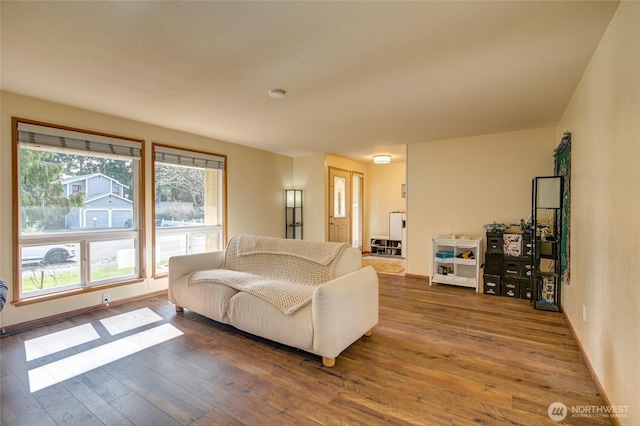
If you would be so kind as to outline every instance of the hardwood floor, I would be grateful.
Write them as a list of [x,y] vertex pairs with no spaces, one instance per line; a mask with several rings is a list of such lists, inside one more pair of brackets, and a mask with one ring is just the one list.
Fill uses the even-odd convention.
[[[512,424],[525,425],[558,424],[547,416],[549,404],[562,401],[570,412],[562,424],[612,424],[609,418],[572,416],[572,406],[603,406],[576,344],[562,315],[532,310],[527,301],[474,294],[473,290],[439,285],[430,286],[423,280],[380,274],[380,321],[371,338],[363,337],[340,355],[334,368],[323,367],[319,357],[246,334],[188,311],[177,314],[164,296],[103,309],[1,339],[0,425],[19,425],[307,425],[427,425]],[[67,370],[79,370],[58,384],[46,372],[58,369],[63,376]],[[128,312],[127,321],[113,324],[103,320]],[[85,338],[73,347],[69,335],[74,330]],[[97,364],[83,368],[86,357]]]

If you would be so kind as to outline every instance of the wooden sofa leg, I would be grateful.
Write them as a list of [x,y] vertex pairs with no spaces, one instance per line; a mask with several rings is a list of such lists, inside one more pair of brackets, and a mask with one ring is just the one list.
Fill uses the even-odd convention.
[[369,337],[371,337],[373,333],[372,330],[372,329],[368,330],[364,335],[364,336]]
[[175,311],[178,312],[184,312],[184,308],[180,306],[176,305],[175,306]]
[[322,360],[323,365],[326,367],[333,367],[335,364],[335,358],[331,358],[323,357]]

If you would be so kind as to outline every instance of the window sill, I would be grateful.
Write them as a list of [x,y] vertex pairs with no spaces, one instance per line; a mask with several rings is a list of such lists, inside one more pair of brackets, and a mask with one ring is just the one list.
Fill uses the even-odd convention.
[[64,298],[89,293],[115,287],[143,282],[145,280],[141,278],[122,282],[121,282],[74,289],[43,295],[34,296],[30,297],[26,297],[13,301],[12,304],[17,307]]

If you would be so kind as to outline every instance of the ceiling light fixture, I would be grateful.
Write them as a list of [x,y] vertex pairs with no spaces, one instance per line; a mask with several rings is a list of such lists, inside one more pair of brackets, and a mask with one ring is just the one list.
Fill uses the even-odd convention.
[[268,92],[270,97],[275,99],[279,99],[284,97],[286,93],[286,91],[282,89],[273,89]]
[[374,154],[373,159],[374,164],[389,164],[391,160],[391,156],[389,155],[375,155]]

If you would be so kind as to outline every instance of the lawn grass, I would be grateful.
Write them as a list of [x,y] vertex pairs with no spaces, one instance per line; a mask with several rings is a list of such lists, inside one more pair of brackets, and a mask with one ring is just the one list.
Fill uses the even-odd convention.
[[[23,293],[27,293],[45,289],[51,289],[81,284],[81,276],[79,267],[68,268],[46,267],[41,267],[23,271],[22,278]],[[134,267],[120,269],[115,266],[100,266],[91,269],[91,282],[99,281],[132,275],[135,271]]]

